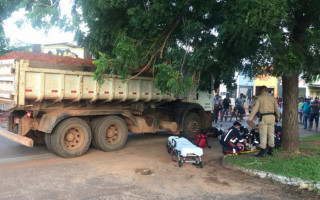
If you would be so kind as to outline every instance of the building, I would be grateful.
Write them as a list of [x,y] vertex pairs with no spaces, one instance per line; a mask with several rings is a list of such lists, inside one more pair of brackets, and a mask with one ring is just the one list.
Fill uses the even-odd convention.
[[255,77],[254,86],[254,93],[255,95],[259,95],[260,88],[263,86],[266,86],[271,93],[272,93],[274,97],[278,97],[278,83],[279,81],[277,77],[270,76],[266,75],[260,75]]
[[236,74],[237,76],[237,97],[239,97],[241,93],[245,95],[248,100],[251,100],[253,95],[254,95],[254,91],[255,79],[250,79],[249,77],[242,73],[238,73]]
[[299,91],[298,96],[300,97],[304,97],[304,98],[308,96],[307,93],[307,89],[308,87],[305,80],[301,78],[299,78],[299,84],[298,82]]
[[51,54],[64,56],[68,56],[82,58],[86,59],[91,57],[86,49],[83,48],[73,44],[66,42],[67,43],[62,43],[46,44],[40,45],[42,44],[34,44],[32,50],[33,52],[46,53]]
[[320,94],[320,80],[309,84],[307,84],[306,91],[306,96],[312,98],[316,97],[317,95],[319,98]]

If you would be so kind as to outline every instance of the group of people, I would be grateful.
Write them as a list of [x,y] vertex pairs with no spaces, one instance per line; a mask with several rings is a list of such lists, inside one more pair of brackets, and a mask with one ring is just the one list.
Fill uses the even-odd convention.
[[[274,127],[275,123],[280,119],[280,113],[278,103],[273,96],[269,95],[267,87],[263,86],[261,88],[259,97],[255,99],[254,105],[252,108],[251,112],[247,121],[248,124],[253,122],[256,118],[259,112],[259,122],[258,126],[260,139],[260,151],[254,155],[260,157],[266,156],[266,149],[268,143],[268,150],[267,154],[272,155],[274,154],[274,149],[275,145],[274,140]],[[229,150],[231,149],[236,152],[239,151],[243,151],[243,147],[241,139],[239,130],[242,125],[238,122],[234,122],[233,126],[227,131],[223,135],[220,141],[224,148],[225,149]]]
[[[217,123],[220,115],[220,122],[222,122],[224,117],[225,121],[226,121],[229,115],[232,111],[231,101],[230,97],[230,93],[227,93],[225,98],[222,101],[222,98],[218,95],[220,94],[216,94],[213,101],[214,106],[213,109],[213,117],[212,121],[215,123]],[[241,93],[239,98],[236,99],[235,104],[236,104],[234,108],[235,109],[240,113],[240,120],[243,120],[243,116],[245,115],[245,111],[244,104],[246,101],[246,96]]]
[[320,104],[318,96],[316,96],[312,102],[310,97],[305,99],[302,97],[299,98],[298,108],[300,123],[304,125],[304,129],[307,129],[312,130],[313,126],[313,122],[315,122],[315,128],[316,132],[318,130],[319,118],[319,114]]

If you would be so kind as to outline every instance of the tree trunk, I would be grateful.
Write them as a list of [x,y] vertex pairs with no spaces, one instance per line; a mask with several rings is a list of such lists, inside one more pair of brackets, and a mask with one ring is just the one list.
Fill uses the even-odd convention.
[[296,76],[283,76],[282,78],[283,92],[283,120],[282,124],[283,128],[282,143],[283,150],[294,153],[298,153],[299,151],[299,138],[298,115],[298,107],[297,109],[298,101],[298,93],[299,89],[298,86],[298,75]]

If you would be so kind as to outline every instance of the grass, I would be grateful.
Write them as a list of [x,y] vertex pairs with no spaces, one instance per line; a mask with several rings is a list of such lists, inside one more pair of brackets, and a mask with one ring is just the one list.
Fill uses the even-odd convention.
[[320,134],[315,134],[317,135],[307,136],[309,137],[304,137],[299,139],[300,142],[311,141],[316,141],[320,140]]
[[236,165],[249,169],[255,169],[272,173],[284,176],[289,177],[301,178],[305,180],[320,182],[320,134],[317,135],[306,137],[300,139],[300,150],[301,154],[297,155],[293,155],[287,154],[278,150],[274,156],[269,156],[262,158],[258,158],[253,156],[253,154],[241,154],[238,156],[233,156],[227,157],[227,162]]

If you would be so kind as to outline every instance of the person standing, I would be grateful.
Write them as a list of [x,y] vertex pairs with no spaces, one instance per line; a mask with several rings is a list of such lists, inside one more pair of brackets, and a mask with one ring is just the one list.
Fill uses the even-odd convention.
[[310,119],[309,129],[312,129],[313,125],[313,121],[315,121],[315,127],[317,132],[319,120],[319,115],[320,103],[318,99],[318,96],[316,96],[314,101],[311,102],[310,105],[311,108]]
[[243,118],[244,113],[245,115],[244,103],[246,102],[245,99],[245,95],[244,97],[243,93],[241,93],[239,98],[237,98],[235,104],[236,102],[236,107],[240,113],[240,120],[244,119]]
[[302,97],[301,97],[300,96],[298,106],[298,110],[300,122],[300,124],[303,124],[303,111],[302,107],[304,102],[304,98]]
[[214,105],[213,116],[213,120],[211,120],[215,123],[217,123],[220,109],[221,103],[221,97],[220,99],[219,94],[216,94],[214,99],[213,101]]
[[310,98],[306,98],[306,102],[304,102],[302,106],[303,112],[303,117],[304,129],[307,129],[307,125],[309,120],[310,120],[311,107],[310,106]]
[[281,121],[283,112],[283,102],[282,98],[279,98],[278,100],[278,104],[280,113],[279,123]]
[[260,90],[260,95],[257,99],[250,115],[247,122],[253,123],[252,122],[252,121],[257,112],[260,112],[259,132],[260,136],[260,152],[259,152],[254,155],[258,157],[262,157],[266,156],[266,151],[265,151],[267,143],[268,140],[268,143],[269,149],[267,153],[270,155],[274,154],[274,127],[275,122],[280,118],[280,113],[276,99],[272,96],[268,94],[268,90],[266,86],[262,86]]
[[225,116],[225,120],[226,122],[229,112],[229,111],[231,104],[230,93],[227,93],[226,96],[227,97],[223,100],[222,105],[222,112],[220,120],[222,122],[224,116]]
[[248,105],[249,113],[250,114],[255,104],[256,97],[254,96],[252,96],[252,100],[250,102],[249,107]]

